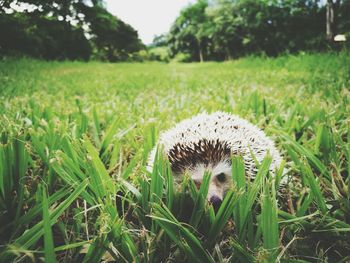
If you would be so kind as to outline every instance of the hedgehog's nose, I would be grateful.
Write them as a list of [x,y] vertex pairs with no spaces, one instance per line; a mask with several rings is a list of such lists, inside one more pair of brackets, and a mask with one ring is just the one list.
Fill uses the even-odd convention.
[[210,200],[210,203],[215,207],[213,208],[218,208],[221,204],[222,200],[216,195],[212,195],[214,196],[211,196],[209,202]]

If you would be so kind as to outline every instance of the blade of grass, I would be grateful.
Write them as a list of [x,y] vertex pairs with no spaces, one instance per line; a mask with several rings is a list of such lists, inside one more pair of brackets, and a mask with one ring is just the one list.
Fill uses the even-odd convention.
[[211,248],[215,242],[216,239],[226,224],[228,220],[233,213],[234,208],[239,197],[239,193],[234,193],[230,190],[226,195],[217,213],[214,221],[210,229],[208,237],[210,238],[207,243],[206,247]]
[[151,216],[160,226],[175,243],[191,258],[192,262],[214,262],[212,258],[205,250],[202,246],[201,243],[187,228],[180,224],[167,208],[158,204],[153,204],[154,212]]
[[97,177],[97,181],[100,183],[96,186],[102,188],[103,194],[104,196],[101,196],[101,198],[105,196],[107,195],[107,193],[113,196],[117,195],[116,194],[116,188],[114,183],[112,179],[109,175],[97,152],[89,140],[88,140],[86,136],[83,143],[87,150],[91,158],[92,163],[95,169],[95,173],[91,174]]
[[54,245],[50,220],[49,210],[47,196],[45,187],[42,187],[42,195],[43,193],[42,200],[43,220],[44,241],[44,246],[45,262],[52,263],[53,263],[57,262],[56,257],[54,250]]
[[[39,238],[43,235],[43,221],[40,221],[30,229],[28,230],[21,236],[14,241],[15,244],[25,249],[29,248],[36,243]],[[51,226],[56,222],[58,218],[70,205],[84,190],[87,186],[88,185],[88,181],[84,181],[76,187],[72,194],[61,203],[53,211],[50,215],[50,224]]]
[[318,169],[318,171],[330,181],[331,181],[331,178],[325,165],[309,150],[305,148],[305,147],[291,139],[287,134],[283,133],[281,133],[281,138],[282,138],[290,145],[295,149],[295,151],[304,156],[308,159],[314,167]]
[[101,157],[105,152],[110,144],[111,144],[113,137],[117,132],[117,130],[119,123],[119,117],[116,117],[106,132],[103,140],[102,140],[100,152],[99,153]]
[[[237,256],[240,260],[240,262],[256,262],[256,260],[254,256],[252,255],[251,251],[246,250],[241,244],[241,243],[236,240],[233,238],[231,238],[229,244],[235,249],[233,250],[239,254]],[[235,262],[234,258],[233,257],[232,262]]]
[[270,253],[269,259],[271,262],[274,261],[278,253],[279,241],[278,215],[277,211],[276,194],[272,184],[267,177],[264,181],[261,208],[261,224],[260,226],[262,231],[263,243],[263,247],[269,251]]
[[301,170],[307,179],[309,186],[314,196],[316,201],[319,208],[324,215],[328,211],[325,200],[323,196],[318,182],[315,177],[315,176],[312,171],[311,168],[307,162],[304,162],[301,167]]
[[208,194],[210,179],[211,179],[211,175],[209,172],[205,172],[203,178],[199,191],[198,191],[193,210],[189,223],[192,227],[197,228],[198,225],[205,211],[206,199],[206,198]]
[[245,171],[243,158],[239,156],[235,156],[232,160],[232,178],[237,190],[242,192],[242,194],[238,201],[237,205],[234,208],[233,216],[239,233],[241,233],[243,230],[244,223],[245,219],[244,210],[246,206],[247,198],[247,194],[246,187],[247,189]]

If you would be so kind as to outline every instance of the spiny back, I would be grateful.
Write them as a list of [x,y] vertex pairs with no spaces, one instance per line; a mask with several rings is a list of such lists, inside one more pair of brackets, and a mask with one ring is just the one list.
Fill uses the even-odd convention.
[[[176,126],[161,134],[158,143],[164,150],[165,153],[168,157],[174,172],[179,173],[200,163],[205,164],[212,164],[220,161],[229,159],[231,154],[238,154],[242,156],[245,162],[246,167],[246,171],[249,176],[254,176],[256,172],[254,157],[260,163],[269,151],[273,161],[270,170],[273,171],[280,166],[281,161],[281,157],[272,140],[267,137],[258,127],[235,115],[222,112],[216,112],[211,114],[203,113],[180,122]],[[151,154],[149,162],[149,166],[153,165],[156,147]]]

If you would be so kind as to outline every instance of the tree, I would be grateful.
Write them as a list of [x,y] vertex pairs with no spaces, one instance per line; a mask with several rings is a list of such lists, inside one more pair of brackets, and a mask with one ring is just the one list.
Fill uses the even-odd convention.
[[[350,37],[350,20],[349,16],[350,10],[350,0],[344,0],[340,5],[338,10],[337,11],[338,16],[337,17],[337,28],[339,33],[344,34],[344,33],[349,35],[347,36]],[[349,40],[348,42],[348,46],[349,44]]]
[[129,54],[136,52],[143,48],[143,43],[139,40],[137,32],[130,26],[111,14],[106,10],[99,6],[87,7],[89,6],[81,6],[80,8],[85,16],[85,21],[89,23],[90,33],[93,37],[91,39],[98,49],[98,57],[112,61],[125,60],[129,58]]
[[154,36],[151,46],[153,47],[157,47],[166,46],[167,44],[167,35],[165,34],[160,34],[162,35],[158,35]]
[[218,0],[207,9],[207,13],[209,20],[211,23],[210,32],[210,39],[212,39],[213,51],[216,58],[230,60],[239,55],[242,49],[242,41],[243,37],[240,32],[241,32],[238,20],[241,18],[236,15],[234,10],[235,6],[232,1],[222,0]]
[[182,10],[179,16],[171,28],[169,35],[169,39],[170,49],[173,54],[183,51],[190,53],[195,60],[204,61],[205,53],[208,46],[209,40],[208,33],[209,25],[205,11],[208,6],[208,2],[205,0],[198,0],[195,4],[191,5],[186,8]]
[[47,59],[79,59],[88,60],[92,50],[89,42],[86,38],[82,29],[80,28],[68,26],[66,22],[44,17],[32,17],[27,14],[21,13],[17,13],[13,14],[4,14],[0,16],[0,35],[7,37],[0,38],[0,55],[24,55]]
[[249,54],[265,54],[269,56],[275,56],[284,52],[294,53],[303,50],[321,50],[327,47],[324,38],[324,8],[320,0],[292,0],[284,1],[266,0],[262,1],[250,0],[212,0],[208,2],[199,0],[194,4],[184,9],[174,23],[168,35],[169,43],[173,56],[178,53],[187,53],[195,60],[202,58],[219,60],[228,59]]
[[[341,0],[334,0],[336,1],[331,0],[327,0],[326,7],[326,38],[329,42],[333,42],[334,37],[336,33],[337,25],[337,17],[339,10],[341,7]],[[343,1],[343,3],[345,6],[347,1]],[[347,11],[350,12],[350,10]]]
[[[0,33],[8,37],[0,39],[0,54],[4,55],[13,54],[23,54],[48,59],[88,59],[92,52],[92,46],[98,57],[111,61],[125,60],[130,58],[132,53],[140,50],[143,46],[136,31],[130,26],[108,12],[104,7],[101,0],[17,0],[0,0],[1,5],[0,10],[2,14],[0,18]],[[11,8],[11,3],[30,7],[19,13],[15,8]],[[11,14],[5,14],[5,11],[11,11]]]

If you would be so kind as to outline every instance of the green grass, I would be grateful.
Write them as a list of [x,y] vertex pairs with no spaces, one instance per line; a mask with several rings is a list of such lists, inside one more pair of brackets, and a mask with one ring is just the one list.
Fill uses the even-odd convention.
[[[32,60],[2,60],[0,64],[0,262],[22,261],[27,262],[97,262],[108,259],[123,262],[348,262],[350,258],[350,55],[343,53],[288,56],[271,59],[250,57],[233,62],[193,64],[160,63],[124,64],[65,62],[47,62]],[[199,190],[187,176],[179,186],[174,186],[169,163],[158,155],[152,174],[146,171],[147,158],[161,131],[184,119],[205,110],[209,112],[220,110],[235,113],[260,127],[275,140],[285,159],[285,175],[281,166],[275,179],[267,173],[271,160],[268,155],[260,166],[256,181],[251,182],[244,177],[244,165],[241,158],[233,157],[233,185],[219,210],[215,211],[205,200],[210,174],[206,175],[205,181]],[[289,184],[279,188],[282,175],[288,177]]]

